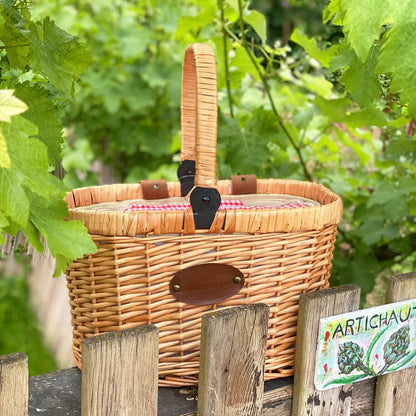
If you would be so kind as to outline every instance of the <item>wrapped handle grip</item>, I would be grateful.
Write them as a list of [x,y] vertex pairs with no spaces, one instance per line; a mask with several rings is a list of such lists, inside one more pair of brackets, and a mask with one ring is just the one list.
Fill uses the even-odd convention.
[[183,64],[181,110],[181,120],[182,142],[181,157],[182,161],[192,160],[196,161],[195,171],[195,187],[216,187],[216,153],[217,131],[217,86],[215,57],[211,47],[204,44],[192,44],[186,48]]

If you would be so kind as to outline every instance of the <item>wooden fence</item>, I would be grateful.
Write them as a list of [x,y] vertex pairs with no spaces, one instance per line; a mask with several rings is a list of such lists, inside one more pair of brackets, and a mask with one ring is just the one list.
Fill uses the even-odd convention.
[[[357,310],[359,306],[360,289],[352,284],[300,296],[299,320],[296,344],[296,361],[295,376],[285,381],[265,381],[263,372],[266,344],[268,306],[257,304],[216,311],[202,317],[200,380],[197,392],[197,400],[184,400],[179,396],[196,399],[191,389],[157,388],[158,330],[152,325],[100,335],[83,340],[83,371],[72,369],[33,378],[29,400],[27,357],[20,353],[0,357],[0,416],[24,416],[28,415],[59,416],[63,415],[102,416],[164,416],[195,415],[232,416],[339,415],[416,416],[416,367],[324,391],[317,391],[314,386],[315,353],[320,318]],[[390,278],[386,303],[416,298],[416,273]]]

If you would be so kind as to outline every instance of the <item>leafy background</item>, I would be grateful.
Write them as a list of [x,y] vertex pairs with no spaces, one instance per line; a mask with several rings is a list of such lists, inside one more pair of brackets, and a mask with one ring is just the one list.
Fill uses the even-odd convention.
[[[68,211],[61,197],[72,187],[122,181],[131,183],[144,178],[164,178],[175,181],[180,149],[180,97],[181,65],[184,48],[192,42],[209,43],[216,53],[219,91],[218,176],[224,178],[240,173],[254,173],[259,177],[290,178],[320,182],[342,196],[345,210],[337,241],[331,284],[357,283],[362,289],[363,299],[373,289],[376,278],[380,281],[394,273],[414,270],[416,239],[415,169],[416,89],[414,82],[416,53],[416,11],[410,0],[403,1],[399,9],[393,0],[384,1],[382,8],[376,0],[287,1],[195,0],[129,2],[125,0],[34,1],[30,8],[27,1],[0,0],[0,130],[0,229],[13,236],[21,228],[34,247],[42,251],[42,237],[57,260],[56,275],[73,259],[94,249],[81,223],[64,221]],[[52,173],[63,169],[66,173],[61,182]]]

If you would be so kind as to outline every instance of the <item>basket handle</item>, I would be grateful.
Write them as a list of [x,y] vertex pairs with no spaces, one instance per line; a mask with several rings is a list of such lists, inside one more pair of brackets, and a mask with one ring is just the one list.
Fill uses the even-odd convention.
[[195,161],[195,187],[216,187],[216,153],[217,131],[217,87],[215,57],[212,49],[209,45],[196,43],[186,47],[183,64],[181,107],[181,128],[182,134],[181,157],[182,161]]

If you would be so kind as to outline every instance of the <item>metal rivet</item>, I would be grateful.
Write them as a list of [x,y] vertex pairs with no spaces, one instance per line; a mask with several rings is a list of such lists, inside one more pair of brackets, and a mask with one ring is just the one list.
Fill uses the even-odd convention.
[[153,183],[153,188],[154,190],[158,190],[160,187],[160,185],[156,183],[154,185]]
[[208,196],[203,196],[201,199],[202,202],[207,205],[210,203],[210,197]]
[[179,292],[181,288],[179,284],[174,284],[172,287],[173,292]]
[[233,279],[233,283],[237,284],[241,284],[242,280],[243,279],[239,276],[234,276]]

